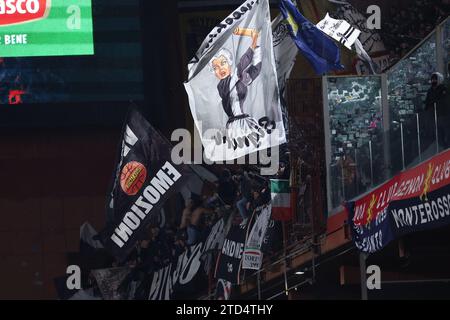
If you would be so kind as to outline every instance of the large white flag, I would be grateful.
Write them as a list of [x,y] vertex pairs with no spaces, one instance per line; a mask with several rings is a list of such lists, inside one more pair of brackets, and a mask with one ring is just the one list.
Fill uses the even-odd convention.
[[196,126],[200,134],[207,158],[212,161],[233,160],[254,152],[285,143],[286,139],[282,118],[274,53],[268,0],[248,0],[211,31],[202,44],[196,55],[189,65],[189,76],[185,86],[189,99],[189,103]]

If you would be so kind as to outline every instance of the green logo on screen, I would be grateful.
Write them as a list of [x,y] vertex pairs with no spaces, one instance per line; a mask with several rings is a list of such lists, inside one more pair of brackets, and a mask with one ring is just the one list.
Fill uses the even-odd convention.
[[0,57],[54,56],[75,55],[94,55],[92,12],[91,0],[0,0]]

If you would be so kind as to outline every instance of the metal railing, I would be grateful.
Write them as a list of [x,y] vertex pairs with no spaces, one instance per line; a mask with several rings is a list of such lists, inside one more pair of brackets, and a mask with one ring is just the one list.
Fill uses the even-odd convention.
[[[331,162],[329,171],[331,183],[330,197],[334,208],[346,201],[365,194],[400,172],[417,165],[444,150],[450,148],[450,120],[448,116],[441,116],[437,106],[429,110],[414,114],[399,121],[393,121],[390,131],[382,131],[377,135],[371,136],[366,144],[350,150],[344,150],[342,155]],[[389,145],[384,144],[385,139],[389,139]]]
[[426,160],[449,147],[450,121],[444,109],[450,106],[436,106],[425,109],[425,98],[430,86],[431,74],[437,71],[446,76],[445,68],[450,58],[450,18],[448,18],[416,47],[383,75],[368,77],[324,77],[323,83],[324,97],[324,113],[327,161],[328,206],[331,211],[338,211],[342,203],[364,194],[401,172]]

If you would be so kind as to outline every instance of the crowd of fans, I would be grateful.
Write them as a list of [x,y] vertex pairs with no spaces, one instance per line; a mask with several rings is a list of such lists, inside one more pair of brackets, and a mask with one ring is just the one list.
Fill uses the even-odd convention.
[[[189,247],[204,242],[207,238],[213,225],[220,219],[232,215],[233,223],[244,225],[248,223],[249,219],[256,208],[271,202],[269,180],[253,172],[251,167],[248,171],[242,169],[232,170],[225,168],[219,172],[217,181],[214,186],[207,186],[215,190],[208,190],[202,194],[191,193],[190,198],[185,201],[179,193],[177,202],[183,203],[181,209],[174,219],[166,221],[163,226],[156,220],[150,224],[148,228],[142,234],[134,249],[124,262],[120,263],[116,261],[103,250],[97,250],[93,253],[80,252],[87,264],[82,269],[87,270],[102,269],[128,266],[132,270],[122,282],[118,290],[122,297],[129,297],[130,283],[139,283],[138,287],[134,289],[133,299],[147,299],[150,288],[153,273],[172,263],[177,261],[178,257]],[[276,178],[289,178],[289,168],[286,162],[282,162]],[[96,287],[96,280],[92,277],[86,279],[85,287]]]
[[437,25],[447,18],[450,12],[450,0],[414,0],[405,7],[393,2],[389,9],[389,13],[380,31],[384,44],[390,51],[390,65],[393,65],[403,57],[431,32]]

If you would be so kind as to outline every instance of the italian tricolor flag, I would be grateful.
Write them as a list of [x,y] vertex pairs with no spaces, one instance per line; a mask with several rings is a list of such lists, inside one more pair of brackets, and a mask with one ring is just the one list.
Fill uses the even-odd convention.
[[272,207],[272,219],[280,221],[287,221],[293,219],[291,204],[291,194],[289,184],[290,184],[289,180],[271,180],[271,185]]

